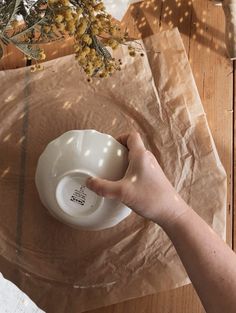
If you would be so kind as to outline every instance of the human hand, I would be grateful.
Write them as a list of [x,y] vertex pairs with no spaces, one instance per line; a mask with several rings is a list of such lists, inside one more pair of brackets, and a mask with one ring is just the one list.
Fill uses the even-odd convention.
[[111,181],[98,178],[89,178],[87,181],[87,187],[97,193],[98,195],[112,199],[118,199],[138,214],[162,225],[171,221],[187,209],[187,205],[185,203],[175,190],[163,172],[154,155],[146,149],[140,135],[136,132],[120,136],[117,140],[128,148],[128,160],[129,162],[127,170],[123,178],[118,181]]

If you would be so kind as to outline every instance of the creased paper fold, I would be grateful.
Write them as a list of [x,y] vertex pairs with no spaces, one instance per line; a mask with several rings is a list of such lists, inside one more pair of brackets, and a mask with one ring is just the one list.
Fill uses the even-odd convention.
[[226,175],[218,156],[206,119],[179,32],[175,29],[149,37],[141,42],[148,55],[144,57],[129,57],[125,48],[117,51],[116,56],[123,59],[124,68],[109,79],[100,80],[94,79],[90,84],[71,55],[45,63],[45,71],[31,73],[29,68],[0,72],[0,197],[1,201],[0,220],[0,243],[1,251],[0,264],[3,274],[19,286],[47,313],[76,313],[133,298],[181,286],[189,282],[187,275],[171,242],[160,227],[132,213],[127,219],[114,228],[98,232],[78,231],[63,224],[51,217],[40,202],[34,183],[35,170],[38,158],[48,142],[71,129],[95,129],[116,137],[122,133],[135,129],[139,131],[147,147],[154,153],[171,182],[182,196],[207,223],[213,227],[221,237],[225,237]]

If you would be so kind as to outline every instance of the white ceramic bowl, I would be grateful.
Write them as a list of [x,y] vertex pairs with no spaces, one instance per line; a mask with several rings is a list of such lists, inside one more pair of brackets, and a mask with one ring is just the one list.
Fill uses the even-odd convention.
[[40,198],[42,202],[49,212],[62,221],[72,226],[90,230],[98,230],[108,228],[114,226],[120,222],[131,213],[130,209],[120,202],[98,196],[97,194],[86,188],[85,181],[89,176],[98,177],[115,181],[122,178],[128,166],[127,154],[127,149],[113,138],[109,135],[98,132],[94,130],[73,130],[65,133],[48,144],[38,161],[35,179]]

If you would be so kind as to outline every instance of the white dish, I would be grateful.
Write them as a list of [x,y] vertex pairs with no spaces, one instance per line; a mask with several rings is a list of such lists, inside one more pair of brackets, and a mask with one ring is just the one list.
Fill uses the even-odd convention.
[[127,157],[128,153],[126,148],[109,135],[98,132],[94,130],[73,130],[65,133],[48,144],[46,148],[40,157],[37,166],[35,179],[40,198],[42,202],[49,212],[62,221],[72,226],[90,230],[98,230],[108,228],[116,225],[130,214],[131,210],[119,201],[100,197],[85,186],[85,181],[89,176],[98,177],[115,181],[123,177],[128,165],[128,161]]

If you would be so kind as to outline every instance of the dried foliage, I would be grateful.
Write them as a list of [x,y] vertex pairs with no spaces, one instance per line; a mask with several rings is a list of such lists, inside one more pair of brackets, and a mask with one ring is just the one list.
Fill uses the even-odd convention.
[[[121,44],[125,44],[128,37],[128,33],[122,33],[119,27],[113,21],[111,16],[107,13],[102,0],[15,0],[0,0],[0,59],[3,54],[3,44],[7,44],[12,43],[27,56],[27,58],[36,60],[36,66],[32,67],[32,71],[43,68],[38,63],[46,58],[44,50],[40,48],[40,44],[44,44],[70,36],[74,38],[75,58],[89,76],[99,75],[101,77],[106,77],[110,75],[115,71],[120,69],[120,60],[115,60],[112,56],[112,49],[116,49]],[[135,48],[129,44],[129,55],[135,56]]]

